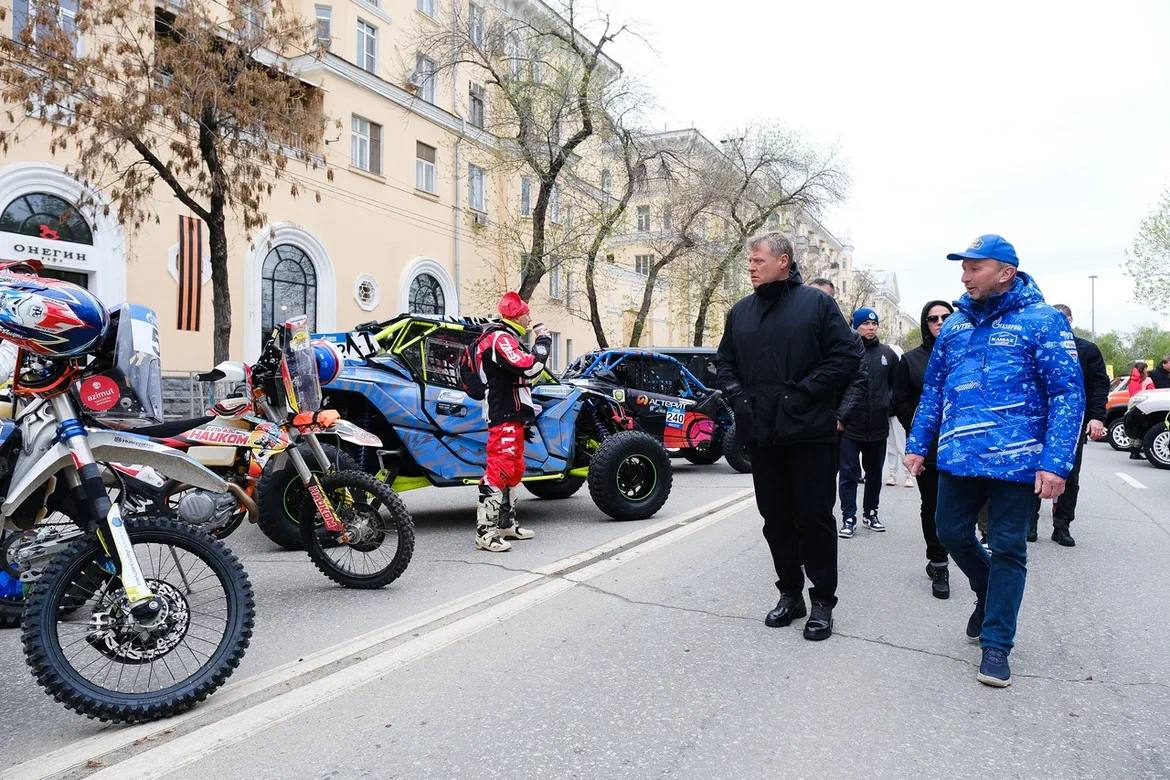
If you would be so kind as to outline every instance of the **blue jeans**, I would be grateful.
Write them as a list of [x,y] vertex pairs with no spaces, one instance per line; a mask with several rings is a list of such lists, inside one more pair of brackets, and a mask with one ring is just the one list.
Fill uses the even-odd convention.
[[[939,538],[955,562],[968,578],[971,588],[986,609],[980,639],[981,645],[1009,652],[1013,645],[1019,608],[1022,602],[1026,577],[1027,531],[1038,501],[1032,485],[984,478],[958,477],[939,471],[936,525]],[[992,554],[986,552],[975,537],[978,512],[988,502],[988,539]]]

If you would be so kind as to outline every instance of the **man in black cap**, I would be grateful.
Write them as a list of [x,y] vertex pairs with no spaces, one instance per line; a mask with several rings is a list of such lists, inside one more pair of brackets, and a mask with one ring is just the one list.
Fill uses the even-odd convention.
[[890,347],[881,343],[878,337],[879,315],[873,308],[861,307],[853,313],[852,323],[864,347],[865,378],[859,376],[854,382],[867,382],[862,392],[847,392],[837,409],[838,429],[841,433],[838,482],[842,519],[838,537],[847,539],[855,536],[857,520],[857,487],[864,472],[863,524],[872,531],[883,532],[887,529],[878,517],[879,501],[889,428],[890,406],[897,355]]

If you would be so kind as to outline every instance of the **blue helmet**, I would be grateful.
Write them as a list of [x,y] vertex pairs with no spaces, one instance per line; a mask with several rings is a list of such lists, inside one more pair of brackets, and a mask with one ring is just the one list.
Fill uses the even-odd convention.
[[316,339],[311,343],[318,370],[319,379],[322,386],[329,384],[337,378],[344,366],[344,357],[336,344],[330,341],[322,339]]
[[38,277],[0,267],[0,337],[34,354],[56,358],[80,356],[92,351],[106,335],[110,325],[110,317],[104,305],[92,293],[77,285],[60,280]]

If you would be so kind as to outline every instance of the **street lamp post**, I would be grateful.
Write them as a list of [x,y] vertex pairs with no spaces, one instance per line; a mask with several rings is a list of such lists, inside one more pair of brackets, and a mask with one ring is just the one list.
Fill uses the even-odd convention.
[[1095,281],[1098,275],[1088,275],[1091,282],[1091,333],[1094,340],[1096,339],[1095,324]]

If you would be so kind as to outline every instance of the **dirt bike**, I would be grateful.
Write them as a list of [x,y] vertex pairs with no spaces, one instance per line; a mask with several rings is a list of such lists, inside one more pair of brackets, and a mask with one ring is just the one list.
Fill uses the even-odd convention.
[[350,588],[380,588],[399,578],[409,564],[414,548],[414,527],[408,511],[391,488],[363,471],[336,468],[319,437],[333,435],[360,447],[382,447],[380,438],[341,418],[336,411],[322,410],[322,380],[331,381],[340,370],[344,359],[332,344],[311,341],[306,316],[290,319],[272,332],[250,373],[253,407],[288,436],[289,446],[264,469],[279,469],[278,459],[288,459],[303,490],[295,506],[301,544],[319,570],[335,582]]
[[[101,463],[140,463],[194,488],[224,493],[229,487],[223,480],[187,455],[130,432],[106,430],[82,422],[87,412],[121,411],[130,419],[161,418],[161,383],[156,316],[147,308],[128,303],[112,314],[89,292],[71,283],[25,275],[39,270],[36,263],[26,263],[23,270],[0,269],[0,335],[20,347],[13,393],[28,401],[13,420],[0,420],[0,463],[4,468],[0,517],[6,530],[30,531],[57,512],[77,525],[74,533],[57,537],[26,557],[20,579],[26,598],[21,623],[26,660],[39,684],[62,705],[96,719],[129,722],[152,720],[189,709],[212,693],[235,671],[249,643],[254,623],[253,591],[241,564],[225,546],[202,530],[158,514],[124,518],[117,501],[111,501]],[[6,544],[4,566],[14,549]]]

